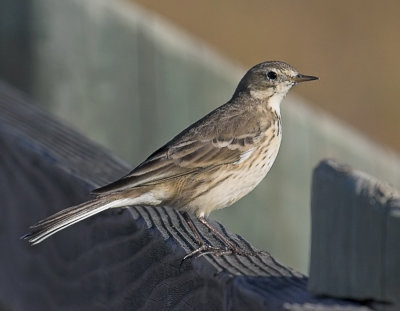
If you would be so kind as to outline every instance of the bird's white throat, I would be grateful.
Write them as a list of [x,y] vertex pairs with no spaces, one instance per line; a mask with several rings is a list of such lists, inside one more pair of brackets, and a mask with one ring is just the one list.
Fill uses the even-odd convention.
[[266,90],[264,91],[251,91],[250,93],[252,97],[266,102],[267,106],[271,108],[272,110],[278,112],[276,113],[280,114],[280,105],[287,92],[275,92],[271,95],[272,92],[270,90]]
[[286,94],[287,93],[275,93],[274,95],[270,97],[268,101],[268,105],[272,110],[278,112],[276,113],[280,114],[280,105],[282,101]]
[[250,95],[254,98],[265,102],[267,105],[269,107],[274,111],[279,114],[280,114],[280,105],[283,99],[286,95],[293,85],[294,84],[289,82],[287,83],[282,83],[278,85],[274,88],[267,88],[263,90],[252,90],[250,91]]

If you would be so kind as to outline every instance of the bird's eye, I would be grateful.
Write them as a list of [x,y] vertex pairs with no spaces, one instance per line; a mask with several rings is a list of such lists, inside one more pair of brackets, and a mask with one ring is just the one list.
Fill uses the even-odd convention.
[[277,77],[277,73],[273,71],[269,71],[267,74],[267,77],[271,80],[275,80]]

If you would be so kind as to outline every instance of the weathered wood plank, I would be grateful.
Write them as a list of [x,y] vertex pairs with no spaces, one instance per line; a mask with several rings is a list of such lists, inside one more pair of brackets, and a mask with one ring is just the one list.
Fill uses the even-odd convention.
[[[216,53],[202,42],[154,13],[128,1],[88,0],[59,1],[49,0],[31,1],[21,0],[2,0],[0,6],[0,76],[33,96],[38,102],[102,145],[106,146],[131,163],[136,164],[184,128],[229,99],[245,70]],[[235,204],[232,208],[216,211],[212,216],[242,234],[254,244],[271,250],[277,258],[303,272],[308,270],[309,244],[309,196],[311,171],[321,158],[335,157],[400,187],[400,161],[398,156],[384,150],[325,114],[311,109],[293,91],[282,105],[283,128],[284,134],[280,153],[275,164],[265,180],[249,196]],[[274,233],[284,228],[278,239]],[[249,205],[254,219],[249,219]]]
[[[307,291],[307,277],[278,263],[269,255],[255,257],[227,256],[222,257],[206,256],[187,261],[180,267],[182,255],[197,246],[188,228],[178,213],[169,208],[131,207],[123,212],[113,211],[103,213],[63,231],[36,247],[32,247],[17,239],[32,223],[60,209],[88,198],[89,190],[128,171],[129,167],[102,149],[39,110],[19,93],[4,84],[0,84],[0,185],[1,189],[0,246],[0,305],[13,310],[52,310],[56,309],[87,310],[261,310],[371,310],[366,306],[339,300],[315,297]],[[214,223],[221,232],[235,244],[245,249],[254,249],[251,245],[240,237],[228,232],[222,225]],[[196,222],[203,238],[213,243],[219,243]]]
[[312,191],[312,241],[309,289],[318,294],[362,300],[371,300],[384,303],[376,306],[382,309],[393,310],[400,310],[400,194],[390,186],[367,175],[330,160],[321,162],[314,172]]

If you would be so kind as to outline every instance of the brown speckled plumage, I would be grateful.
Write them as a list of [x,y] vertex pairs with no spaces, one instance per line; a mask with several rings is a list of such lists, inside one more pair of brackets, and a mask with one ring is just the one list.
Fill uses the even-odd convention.
[[267,174],[277,155],[282,137],[280,110],[280,102],[293,85],[299,82],[316,79],[314,77],[301,75],[292,67],[282,62],[265,62],[252,67],[242,79],[230,100],[187,128],[162,147],[149,156],[146,160],[124,177],[115,182],[93,191],[95,198],[91,201],[62,211],[46,219],[31,227],[32,232],[25,237],[31,243],[36,244],[58,231],[76,222],[109,208],[131,205],[171,206],[181,211],[194,213],[199,218],[207,216],[214,210],[229,206],[251,191]]

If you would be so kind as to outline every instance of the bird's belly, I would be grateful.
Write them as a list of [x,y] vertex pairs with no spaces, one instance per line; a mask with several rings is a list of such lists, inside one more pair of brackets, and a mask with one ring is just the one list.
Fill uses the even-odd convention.
[[275,160],[279,149],[281,139],[278,135],[275,140],[271,140],[267,146],[262,146],[253,152],[250,157],[241,163],[237,164],[232,164],[229,169],[221,167],[214,175],[211,182],[215,185],[191,202],[189,204],[189,208],[199,216],[207,216],[214,210],[223,208],[229,206],[237,201],[254,189],[259,184],[269,171]]

